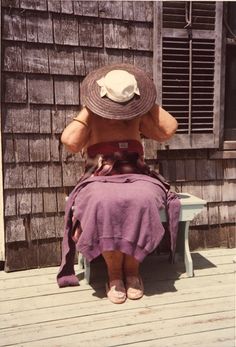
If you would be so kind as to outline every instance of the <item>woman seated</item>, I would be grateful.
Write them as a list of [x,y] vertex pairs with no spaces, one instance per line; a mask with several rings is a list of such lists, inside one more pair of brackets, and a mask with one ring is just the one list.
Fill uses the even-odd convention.
[[168,183],[159,175],[151,170],[144,161],[141,134],[147,138],[159,141],[164,141],[172,137],[177,128],[177,120],[155,103],[156,95],[155,86],[146,73],[132,65],[120,64],[100,68],[90,73],[84,80],[81,88],[82,110],[65,129],[62,135],[61,140],[68,150],[74,153],[82,151],[86,159],[85,173],[70,195],[66,207],[66,220],[63,247],[62,262],[57,279],[60,286],[77,285],[78,281],[74,273],[73,264],[75,249],[82,253],[89,262],[101,254],[104,258],[108,272],[108,281],[106,285],[107,296],[114,303],[122,303],[127,299],[140,299],[143,295],[143,283],[139,273],[139,265],[147,255],[153,251],[160,242],[165,232],[160,219],[159,210],[166,208],[169,215],[169,227],[172,253],[174,253],[178,224],[179,210],[180,204],[175,193],[170,192]]

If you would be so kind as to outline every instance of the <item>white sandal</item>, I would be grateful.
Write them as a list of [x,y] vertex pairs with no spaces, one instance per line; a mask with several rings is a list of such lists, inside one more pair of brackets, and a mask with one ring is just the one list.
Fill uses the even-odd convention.
[[127,297],[132,300],[140,299],[143,295],[144,293],[144,289],[143,282],[140,276],[127,276],[126,279],[126,287]]
[[124,303],[127,297],[126,294],[126,290],[123,281],[119,279],[111,281],[108,283],[106,283],[106,292],[107,296],[112,303],[119,304]]

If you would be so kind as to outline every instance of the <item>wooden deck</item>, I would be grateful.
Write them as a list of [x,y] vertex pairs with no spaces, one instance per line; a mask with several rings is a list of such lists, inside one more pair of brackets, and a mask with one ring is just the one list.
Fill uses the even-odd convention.
[[183,264],[169,265],[166,257],[149,256],[142,265],[142,269],[145,288],[145,296],[139,301],[128,301],[121,305],[115,305],[109,302],[105,295],[104,287],[105,271],[103,262],[92,264],[92,285],[82,284],[78,287],[59,289],[56,284],[55,279],[57,268],[49,268],[10,273],[0,272],[0,346],[33,346],[63,347],[67,346],[104,347],[126,346],[133,347],[192,347],[196,346],[219,347],[234,347],[235,332],[234,327],[235,304],[234,265],[235,249],[225,249],[219,248],[192,253],[195,272],[195,277],[187,278],[183,272]]

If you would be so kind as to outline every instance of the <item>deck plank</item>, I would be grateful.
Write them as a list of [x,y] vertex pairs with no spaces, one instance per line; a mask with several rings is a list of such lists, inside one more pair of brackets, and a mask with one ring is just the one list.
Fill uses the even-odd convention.
[[235,328],[222,328],[224,329],[219,329],[211,331],[200,332],[187,334],[183,335],[152,339],[150,338],[149,340],[136,343],[137,342],[129,344],[129,347],[155,347],[159,346],[170,347],[187,347],[191,346],[192,347],[196,347],[203,346],[203,340],[204,342],[204,346],[211,347],[235,347],[234,342],[234,336]]
[[200,346],[203,340],[208,347],[234,347],[234,322],[235,280],[233,258],[235,254],[235,249],[213,249],[192,253],[196,277],[188,278],[183,271],[183,266],[178,264],[172,265],[168,264],[165,257],[150,257],[144,262],[142,270],[145,287],[145,296],[140,300],[134,301],[128,300],[124,305],[112,305],[105,296],[104,283],[106,276],[102,268],[100,277],[100,265],[94,265],[93,281],[91,285],[82,284],[78,287],[64,288],[59,289],[54,281],[57,268],[40,269],[6,274],[0,273],[0,346],[28,346],[37,347],[46,344],[51,347],[64,347],[73,345],[81,347],[113,347],[117,346],[148,347],[170,347]]
[[[234,316],[233,312],[217,312],[205,314],[195,315],[184,317],[179,317],[175,319],[165,320],[159,320],[157,319],[139,323],[135,323],[136,317],[133,318],[129,317],[129,322],[134,322],[127,325],[119,325],[108,327],[102,327],[99,329],[89,330],[82,333],[79,330],[78,323],[76,326],[77,332],[73,333],[70,325],[67,329],[67,333],[63,336],[47,338],[47,339],[42,338],[35,341],[29,341],[20,343],[21,346],[41,346],[46,343],[50,346],[69,346],[77,341],[80,346],[94,346],[96,340],[96,347],[107,347],[123,345],[139,341],[146,340],[151,337],[158,339],[166,337],[184,335],[192,333],[203,332],[222,329],[225,328],[233,328],[232,320]],[[40,327],[37,328],[41,331]],[[170,331],[170,325],[172,328]]]
[[[41,274],[39,277],[35,276],[32,277],[14,278],[10,281],[10,280],[1,279],[0,301],[19,299],[20,298],[58,294],[62,292],[62,290],[68,292],[79,291],[86,291],[91,289],[90,287],[83,284],[75,288],[58,289],[56,282],[56,276],[57,268],[54,268],[54,273],[50,278],[47,274],[43,277]],[[183,266],[181,267],[177,264],[172,265],[167,262],[165,258],[151,257],[145,261],[143,275],[144,281],[151,276],[153,283],[157,283],[161,281],[188,279],[186,273],[183,273]],[[233,263],[233,257],[231,256],[221,264],[219,264],[204,260],[201,258],[195,259],[194,264],[195,269],[194,272],[196,278],[205,277],[216,275],[224,275],[233,273],[235,270],[235,263]],[[102,274],[101,271],[96,272],[99,268],[95,268],[95,272],[95,276],[100,278],[100,286],[103,286],[105,275],[105,270]],[[9,279],[12,274],[8,273]]]

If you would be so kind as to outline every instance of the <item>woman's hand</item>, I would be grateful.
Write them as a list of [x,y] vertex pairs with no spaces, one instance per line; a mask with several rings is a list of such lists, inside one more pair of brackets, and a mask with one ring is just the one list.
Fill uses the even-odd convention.
[[156,140],[156,141],[163,142],[167,140],[173,136],[177,129],[178,124],[175,118],[169,114],[169,113],[159,106],[155,104],[150,111],[141,118],[140,127],[140,131],[145,137]]
[[86,144],[88,142],[91,130],[91,124],[92,114],[85,106],[73,120],[64,130],[61,137],[61,141],[66,147],[69,151],[74,153],[78,152],[82,150]]

